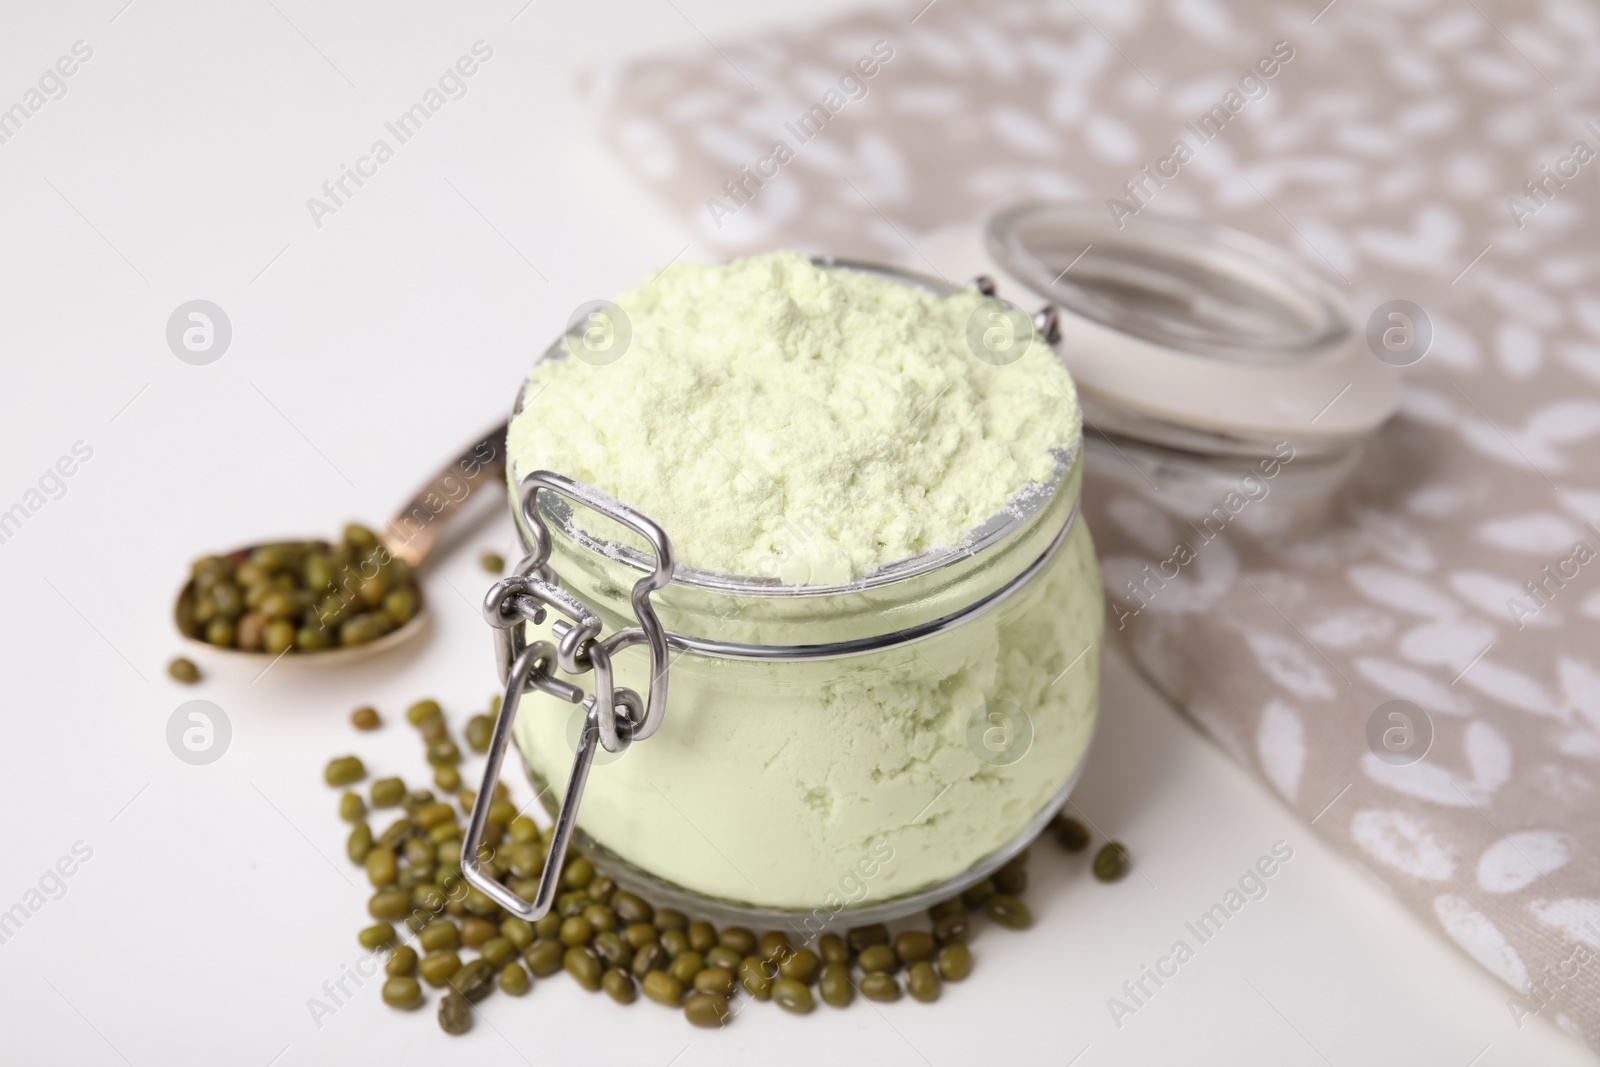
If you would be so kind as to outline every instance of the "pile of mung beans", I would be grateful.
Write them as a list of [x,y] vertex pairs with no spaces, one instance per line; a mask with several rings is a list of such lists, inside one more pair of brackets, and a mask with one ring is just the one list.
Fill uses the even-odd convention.
[[272,654],[309,652],[368,644],[410,621],[421,607],[421,595],[411,566],[392,555],[371,529],[351,523],[337,545],[322,541],[282,542],[196,560],[192,566],[192,596],[181,600],[178,626],[185,635],[214,645]]
[[[462,756],[437,701],[423,700],[408,708],[407,719],[421,734],[435,789],[413,789],[398,777],[377,779],[362,794],[349,789],[340,796],[339,815],[353,826],[346,845],[350,861],[363,866],[374,890],[367,907],[373,922],[357,938],[368,951],[389,950],[382,999],[393,1008],[412,1010],[425,1003],[424,986],[444,990],[436,1017],[446,1033],[465,1034],[473,1025],[472,1005],[495,990],[522,997],[536,981],[564,971],[585,990],[602,992],[621,1005],[640,998],[683,1011],[688,1023],[713,1028],[728,1025],[739,993],[801,1015],[813,1011],[818,999],[835,1009],[849,1006],[858,994],[871,1001],[938,1000],[943,983],[966,979],[974,963],[969,943],[982,919],[1016,931],[1032,925],[1032,914],[1020,897],[1028,886],[1028,849],[981,883],[929,910],[927,928],[894,933],[880,924],[821,934],[813,943],[795,945],[786,931],[758,933],[740,926],[717,928],[620,888],[582,856],[567,856],[560,875],[561,890],[550,912],[532,924],[507,913],[461,875],[462,823],[476,799],[458,772]],[[482,870],[525,899],[532,899],[549,850],[552,832],[518,812],[503,783],[496,785],[480,856]],[[1096,854],[1092,871],[1102,882],[1120,879],[1128,868],[1126,849],[1113,841]],[[323,773],[329,786],[350,787],[368,776],[359,756],[333,758]],[[1058,814],[1049,831],[1066,851],[1080,852],[1090,844],[1089,831],[1076,820]],[[486,752],[499,698],[486,713],[471,717],[463,734],[474,752]],[[352,725],[366,731],[382,725],[376,710],[365,706],[352,713]],[[385,808],[395,816],[376,834],[368,817]]]

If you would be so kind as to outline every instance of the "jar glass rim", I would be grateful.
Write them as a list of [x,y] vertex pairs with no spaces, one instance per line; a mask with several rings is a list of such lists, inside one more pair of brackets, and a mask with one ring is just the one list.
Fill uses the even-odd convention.
[[[773,599],[840,596],[868,591],[927,575],[949,566],[966,562],[1012,539],[1048,508],[1065,485],[1082,449],[1082,413],[1074,411],[1079,431],[1071,448],[1051,448],[1056,467],[1049,482],[1031,482],[1021,488],[1003,508],[968,533],[958,546],[937,547],[881,566],[861,577],[834,584],[787,584],[776,578],[730,574],[678,564],[672,584],[730,596]],[[648,574],[656,566],[647,554],[625,544],[593,534],[578,527],[573,507],[554,494],[542,494],[538,507],[551,530],[580,548]],[[828,256],[815,256],[811,262],[823,268],[874,275],[945,297],[960,292],[963,287],[904,268]],[[582,323],[569,327],[545,349],[534,363],[571,358],[565,341],[580,334]],[[507,472],[518,533],[526,549],[530,544],[517,503],[520,476],[514,457],[508,456]],[[520,386],[511,419],[520,415],[529,396],[530,374]]]
[[1189,354],[1226,361],[1276,366],[1320,358],[1348,342],[1352,329],[1339,295],[1327,281],[1277,249],[1246,234],[1218,224],[1147,212],[1113,222],[1102,204],[1045,201],[1017,205],[994,215],[986,225],[985,244],[994,261],[1035,293],[1084,318],[1145,341]]

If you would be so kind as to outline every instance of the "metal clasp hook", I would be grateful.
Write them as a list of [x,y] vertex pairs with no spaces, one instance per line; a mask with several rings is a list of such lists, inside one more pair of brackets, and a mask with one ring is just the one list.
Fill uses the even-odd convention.
[[[463,845],[461,867],[466,880],[506,910],[528,921],[547,914],[556,893],[561,866],[598,745],[615,754],[657,732],[664,719],[668,687],[667,639],[650,601],[651,593],[671,583],[676,563],[667,534],[653,521],[590,486],[548,471],[535,471],[521,481],[520,505],[531,541],[529,554],[517,567],[514,575],[495,583],[484,600],[485,619],[495,628],[497,663],[506,688],[491,737],[483,779],[474,804]],[[551,845],[533,902],[528,902],[483,872],[479,853],[490,807],[522,694],[536,689],[585,707],[585,720],[565,794],[556,815]],[[601,619],[587,605],[559,587],[549,562],[552,546],[550,531],[536,509],[539,491],[548,490],[609,517],[644,538],[655,552],[655,567],[634,585],[631,601],[640,626],[621,630],[600,641]],[[612,653],[643,642],[650,650],[650,680],[645,697],[613,683]],[[551,626],[558,642],[527,642],[524,623],[542,623],[552,609],[564,617]],[[580,687],[553,676],[556,667],[569,674],[595,673],[594,692],[586,698]]]

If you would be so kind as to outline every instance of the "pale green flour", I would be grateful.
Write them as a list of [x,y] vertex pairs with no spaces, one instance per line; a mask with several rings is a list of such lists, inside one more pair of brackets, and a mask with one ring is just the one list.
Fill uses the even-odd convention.
[[[1037,342],[1016,362],[999,367],[976,357],[967,342],[968,322],[983,298],[973,289],[945,299],[880,277],[818,268],[799,254],[778,251],[718,267],[684,263],[615,301],[630,319],[632,340],[620,359],[602,366],[574,358],[543,362],[533,370],[525,408],[509,427],[508,451],[520,470],[552,469],[593,485],[651,517],[671,535],[682,563],[696,568],[810,584],[832,584],[939,546],[954,546],[1030,482],[1049,480],[1055,467],[1050,448],[1073,446],[1077,438],[1076,396],[1071,380],[1048,346]],[[615,536],[602,520],[579,520],[594,532]]]

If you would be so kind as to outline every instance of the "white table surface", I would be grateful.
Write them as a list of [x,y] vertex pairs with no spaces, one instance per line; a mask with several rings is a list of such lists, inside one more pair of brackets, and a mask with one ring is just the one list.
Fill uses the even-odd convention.
[[[197,691],[167,680],[169,598],[193,554],[272,535],[329,534],[348,517],[382,518],[438,462],[504,413],[531,358],[580,302],[619,291],[684,250],[689,230],[648,203],[594,141],[580,89],[586,75],[638,50],[722,39],[803,5],[743,5],[727,0],[429,5],[95,0],[8,8],[0,35],[1,106],[82,39],[95,53],[0,152],[5,231],[0,250],[0,510],[18,501],[80,440],[93,455],[0,549],[0,657],[8,690],[0,762],[7,840],[0,852],[0,910],[12,906],[78,841],[93,854],[0,950],[0,1062],[21,1064],[668,1063],[1079,1064],[1576,1064],[1595,1058],[1542,1020],[1516,1029],[1499,986],[1339,856],[1116,663],[1108,660],[1102,731],[1076,801],[1095,824],[1132,847],[1142,874],[1108,887],[1087,877],[1087,857],[1037,849],[1032,933],[982,935],[975,975],[932,1008],[910,1002],[795,1018],[763,1005],[712,1035],[647,1002],[625,1011],[559,978],[522,1000],[492,997],[470,1037],[447,1039],[427,1013],[398,1017],[380,1004],[374,982],[318,1025],[306,1003],[356,958],[365,892],[341,856],[344,831],[319,772],[328,755],[359,747],[375,772],[419,773],[416,739],[397,719],[406,702],[434,694],[460,724],[494,689],[488,640],[473,604],[486,584],[475,551],[510,545],[509,522],[496,514],[426,578],[437,625],[406,652],[347,670],[214,671]],[[479,38],[495,49],[468,87],[318,230],[304,203]],[[1278,840],[1295,856],[1254,902],[1118,1030],[1105,1004]],[[230,350],[208,367],[180,363],[164,342],[167,316],[194,297],[221,304],[234,326]],[[227,754],[207,767],[180,763],[164,740],[169,714],[192,696],[220,704],[234,731]],[[357,739],[344,716],[368,700],[391,714],[389,729]]]

